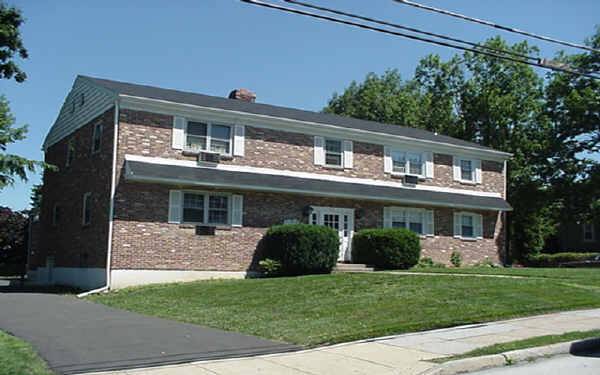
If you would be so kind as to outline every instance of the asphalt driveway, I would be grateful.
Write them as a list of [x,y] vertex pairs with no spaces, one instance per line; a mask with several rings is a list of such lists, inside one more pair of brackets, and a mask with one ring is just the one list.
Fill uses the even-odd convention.
[[23,293],[0,293],[0,329],[31,343],[48,362],[51,369],[60,374],[69,374],[141,367],[197,361],[258,355],[298,350],[296,346],[265,340],[255,337],[199,326],[170,321],[119,310],[70,297],[47,294]]

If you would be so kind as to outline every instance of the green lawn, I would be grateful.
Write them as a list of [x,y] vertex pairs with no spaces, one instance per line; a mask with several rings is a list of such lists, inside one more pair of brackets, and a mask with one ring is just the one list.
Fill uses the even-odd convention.
[[27,343],[1,331],[0,332],[0,374],[5,375],[55,375],[55,373],[49,370],[45,361],[37,355],[36,351]]
[[432,362],[441,363],[466,358],[497,354],[515,350],[544,346],[564,342],[600,337],[600,330],[592,330],[588,331],[583,331],[569,332],[564,334],[541,336],[520,340],[497,344],[473,350],[473,351],[463,354],[431,360]]
[[600,289],[585,287],[570,281],[532,278],[525,279],[405,275],[375,274],[351,274],[317,275],[289,278],[236,280],[218,280],[190,283],[161,285],[132,288],[101,295],[88,296],[89,300],[118,308],[169,319],[234,331],[309,347],[366,338],[537,314],[548,312],[600,306]]
[[486,275],[502,275],[532,277],[545,278],[561,280],[578,284],[592,286],[596,286],[600,287],[600,268],[524,268],[502,268],[480,267],[463,267],[461,268],[447,267],[445,268],[414,268],[409,270],[409,272],[442,273],[477,274]]

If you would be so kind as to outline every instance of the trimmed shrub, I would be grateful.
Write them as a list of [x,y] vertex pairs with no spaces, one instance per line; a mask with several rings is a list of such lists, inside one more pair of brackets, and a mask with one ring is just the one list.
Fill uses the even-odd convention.
[[457,251],[453,251],[451,254],[450,259],[450,261],[454,267],[460,267],[462,263],[462,255],[461,253]]
[[446,268],[445,264],[441,263],[434,262],[434,260],[430,257],[424,257],[419,260],[419,262],[413,267],[416,268]]
[[352,244],[352,259],[359,263],[364,263],[373,265],[378,268],[397,269],[407,269],[416,265],[419,260],[421,251],[419,236],[413,232],[403,228],[395,229],[367,229],[357,232],[354,236]]
[[532,255],[528,256],[524,263],[527,267],[558,267],[562,263],[576,261],[583,261],[597,254],[598,253],[583,253],[563,252],[565,253],[547,254],[542,254]]
[[287,224],[270,227],[263,239],[264,257],[281,263],[279,274],[288,276],[309,274],[330,273],[337,261],[339,253],[339,242],[338,233],[329,227],[303,224]]

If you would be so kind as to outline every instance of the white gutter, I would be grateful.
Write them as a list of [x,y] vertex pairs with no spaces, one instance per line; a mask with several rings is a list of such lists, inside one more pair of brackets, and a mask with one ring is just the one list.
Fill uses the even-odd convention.
[[108,242],[107,247],[106,276],[106,285],[102,287],[82,293],[77,295],[78,299],[91,294],[101,293],[109,290],[111,281],[111,268],[112,248],[113,230],[114,208],[114,202],[116,187],[116,172],[118,140],[119,109],[119,101],[115,99],[114,112],[114,126],[113,149],[112,171],[110,197],[109,220]]

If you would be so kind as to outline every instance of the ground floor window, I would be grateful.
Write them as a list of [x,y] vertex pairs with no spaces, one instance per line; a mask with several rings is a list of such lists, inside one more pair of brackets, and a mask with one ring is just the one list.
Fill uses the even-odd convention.
[[466,239],[471,239],[482,238],[482,215],[474,213],[466,212],[458,212],[454,214],[454,236]]
[[594,225],[593,223],[589,222],[583,224],[583,238],[585,242],[592,242],[595,240]]
[[183,222],[195,224],[204,224],[227,225],[229,216],[229,197],[224,195],[216,195],[200,193],[184,192],[183,197]]
[[428,235],[434,235],[433,211],[424,209],[400,207],[386,207],[384,210],[384,228],[405,228],[423,236]]

